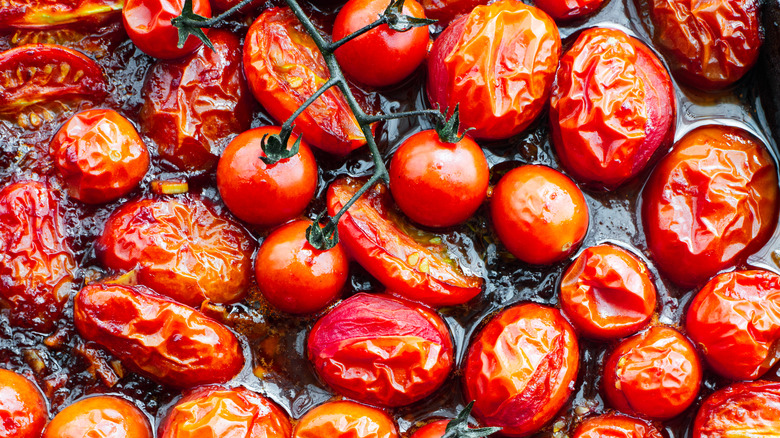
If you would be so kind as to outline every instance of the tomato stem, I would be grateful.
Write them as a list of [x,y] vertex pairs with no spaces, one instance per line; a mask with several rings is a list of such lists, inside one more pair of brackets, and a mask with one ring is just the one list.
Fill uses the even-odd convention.
[[380,15],[378,20],[375,21],[352,33],[337,41],[333,42],[328,45],[328,51],[333,52],[342,45],[349,41],[354,39],[363,34],[375,28],[387,23],[387,17],[384,15]]
[[446,427],[445,432],[442,438],[480,438],[487,437],[502,430],[500,427],[489,427],[473,429],[468,427],[468,420],[475,401],[471,401],[457,416],[457,417],[449,422]]
[[424,110],[418,110],[405,112],[391,113],[372,115],[368,115],[366,120],[372,123],[382,121],[420,116],[433,116],[437,118],[437,121],[446,122],[446,118],[439,110],[431,109],[426,109]]

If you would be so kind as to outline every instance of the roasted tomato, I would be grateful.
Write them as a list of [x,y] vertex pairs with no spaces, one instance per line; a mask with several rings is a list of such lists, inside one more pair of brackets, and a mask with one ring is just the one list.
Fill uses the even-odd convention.
[[[393,215],[392,199],[385,186],[377,185],[356,201],[340,219],[338,228],[341,241],[350,254],[370,273],[386,286],[393,293],[435,307],[463,304],[480,293],[483,282],[481,278],[465,274],[445,257],[446,246],[430,241],[424,245],[415,240],[402,230],[404,224]],[[340,179],[332,183],[327,191],[328,211],[331,216],[335,215],[359,189],[364,180]]]
[[666,149],[673,141],[676,109],[673,86],[666,70],[654,53],[641,42],[616,29],[592,28],[582,32],[570,50],[562,56],[551,96],[550,116],[552,139],[557,155],[569,173],[579,180],[599,188],[613,189],[636,176],[647,164],[657,151]]
[[565,21],[583,18],[600,8],[604,4],[605,0],[542,0],[535,2],[536,6],[548,14],[556,20]]
[[86,23],[95,24],[103,21],[110,16],[119,13],[124,5],[124,0],[78,0],[66,2],[54,0],[7,0],[0,11],[0,29],[41,28],[56,27],[78,23],[82,24]]
[[695,419],[692,437],[697,438],[762,437],[775,437],[780,429],[780,383],[774,382],[758,381],[733,384],[714,393],[703,402]]
[[101,395],[82,399],[70,405],[57,414],[47,426],[42,438],[78,438],[95,437],[118,438],[152,438],[153,434],[149,421],[145,414],[133,404],[121,398],[114,396]]
[[253,240],[248,233],[232,220],[216,215],[208,206],[198,199],[171,199],[160,200],[146,199],[128,203],[116,210],[108,220],[102,234],[95,243],[98,257],[105,267],[120,271],[137,270],[139,282],[182,303],[197,307],[206,299],[217,303],[230,303],[238,301],[244,297],[251,282],[252,268],[251,258],[254,248]]
[[573,438],[601,438],[605,437],[616,438],[662,438],[663,436],[657,428],[648,422],[622,415],[611,414],[607,414],[591,418],[580,424],[574,432]]
[[413,221],[425,226],[434,227],[445,227],[455,225],[464,221],[474,214],[486,197],[489,181],[489,167],[482,149],[470,137],[465,137],[457,143],[449,143],[442,141],[434,130],[427,130],[418,133],[407,139],[394,154],[390,166],[390,189],[394,199],[402,211]]
[[760,377],[779,361],[777,350],[780,340],[780,276],[768,271],[755,270],[724,273],[710,280],[694,298],[687,312],[686,325],[687,332],[693,342],[700,346],[709,365],[719,374],[733,380],[752,380]]
[[633,254],[619,247],[611,245],[600,245],[585,249],[567,270],[561,279],[559,299],[563,313],[585,337],[605,340],[621,338],[635,333],[647,325],[651,318],[656,306],[656,289],[646,265]]
[[425,12],[426,17],[437,20],[437,25],[446,26],[454,19],[470,12],[477,6],[487,4],[489,0],[421,0],[420,2]]
[[[178,30],[170,21],[181,14],[185,0],[127,0],[122,12],[125,30],[132,41],[140,50],[149,55],[162,59],[174,59],[183,57],[196,51],[203,43],[196,37],[190,34],[182,48],[178,48]],[[211,18],[211,8],[208,0],[192,0],[192,9],[194,13],[207,18]],[[208,28],[203,30],[208,33]]]
[[565,404],[574,387],[579,365],[579,351],[576,336],[571,326],[557,310],[536,304],[523,304],[504,310],[491,320],[476,336],[469,347],[465,361],[464,378],[465,399],[474,401],[473,415],[484,425],[503,427],[502,434],[513,437],[528,436],[541,429]]
[[237,437],[250,438],[287,438],[291,436],[292,428],[286,413],[269,399],[245,388],[231,388],[215,385],[210,385],[190,390],[171,409],[159,427],[159,438],[179,438],[200,437],[223,438]]
[[45,184],[33,181],[25,181],[6,186],[0,193],[0,302],[5,302],[10,309],[9,318],[12,324],[44,331],[51,331],[74,287],[73,273],[77,266],[64,232],[64,226],[59,204],[51,190]]
[[696,129],[685,135],[655,169],[643,192],[643,225],[649,249],[656,264],[670,280],[684,286],[694,286],[702,283],[720,271],[734,265],[765,244],[775,228],[780,208],[776,169],[771,157],[762,143],[743,129],[725,126],[704,126]]
[[428,424],[415,431],[410,438],[441,438],[444,436],[447,427],[451,420],[440,420]]
[[[217,185],[223,200],[231,212],[240,219],[252,224],[264,226],[271,226],[280,224],[300,216],[311,201],[317,188],[318,178],[317,164],[309,146],[302,140],[299,146],[299,150],[296,155],[269,165],[262,160],[265,154],[262,148],[262,142],[266,136],[280,133],[280,127],[259,127],[243,133],[231,141],[219,160],[217,171]],[[292,147],[298,137],[292,134],[287,147]]]
[[465,128],[474,128],[469,134],[479,139],[491,140],[508,138],[523,131],[539,115],[548,99],[561,50],[561,42],[557,27],[550,17],[540,10],[516,0],[499,0],[489,5],[476,7],[470,14],[455,21],[436,39],[428,59],[428,96],[432,106],[451,111],[459,104],[461,120]]
[[665,327],[652,327],[646,331],[625,340],[610,354],[604,366],[603,388],[607,400],[611,406],[623,412],[653,419],[664,420],[677,416],[688,408],[698,395],[702,376],[701,365],[694,347],[684,336],[674,329]]
[[79,112],[66,122],[54,136],[50,145],[50,153],[54,159],[54,163],[64,179],[70,195],[83,202],[94,204],[112,201],[132,191],[144,177],[149,167],[149,152],[132,124],[115,111],[107,109],[96,109]]
[[244,359],[241,347],[235,335],[219,323],[188,307],[161,296],[142,286],[130,287],[122,285],[91,284],[83,288],[75,298],[74,313],[75,326],[84,338],[102,345],[129,367],[162,384],[174,387],[187,388],[209,383],[220,383],[230,380],[243,368]]
[[[312,39],[289,8],[271,8],[263,12],[250,27],[244,45],[243,65],[253,94],[266,110],[281,124],[290,116],[329,79],[329,72],[324,59]],[[332,87],[307,108],[295,121],[295,125],[306,141],[323,150],[340,155],[344,155],[366,143],[366,139],[340,90]]]
[[758,0],[724,0],[713,2],[703,2],[699,0],[653,0],[648,2],[654,33],[654,40],[667,59],[676,78],[693,87],[703,89],[717,89],[725,87],[740,79],[757,61],[762,40],[759,16]]
[[399,438],[396,426],[391,417],[381,410],[348,401],[335,401],[320,405],[306,413],[297,424],[292,438]]
[[38,388],[28,379],[10,370],[0,369],[0,436],[11,438],[40,438],[48,417],[48,411],[45,399]]
[[216,164],[220,143],[225,137],[245,131],[250,127],[253,102],[241,69],[241,47],[239,39],[228,31],[214,30],[208,34],[215,50],[203,46],[194,53],[180,60],[172,61],[158,61],[148,72],[142,93],[146,97],[140,113],[143,131],[157,143],[159,155],[182,170],[207,170]]

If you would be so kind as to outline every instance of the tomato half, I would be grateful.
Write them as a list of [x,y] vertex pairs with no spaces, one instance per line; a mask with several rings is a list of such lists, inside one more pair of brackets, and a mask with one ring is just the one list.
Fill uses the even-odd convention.
[[714,393],[703,402],[699,410],[693,425],[692,438],[761,437],[774,437],[780,430],[780,383],[763,381],[733,384]]
[[535,2],[535,5],[556,20],[565,21],[580,19],[594,12],[604,4],[606,0],[541,0]]
[[605,437],[616,438],[662,438],[663,436],[659,430],[649,422],[622,415],[612,414],[608,414],[590,418],[578,426],[574,432],[573,438],[601,438]]
[[19,438],[40,438],[48,418],[48,410],[45,399],[38,388],[28,379],[13,371],[0,369],[0,421],[0,436]]
[[47,426],[42,438],[82,438],[96,436],[102,436],[122,438],[126,437],[141,438],[152,438],[153,434],[149,421],[145,414],[133,404],[121,398],[114,396],[101,395],[82,399],[70,405],[57,414]]
[[[178,30],[170,21],[181,14],[185,0],[127,0],[122,12],[125,30],[132,41],[140,50],[149,55],[162,59],[173,59],[180,58],[194,52],[203,44],[195,35],[189,35],[182,48],[178,48]],[[193,13],[207,18],[211,18],[211,8],[208,0],[192,0]],[[203,31],[209,33],[208,28]]]
[[54,0],[9,0],[4,2],[0,14],[0,29],[43,28],[68,25],[76,23],[82,24],[86,23],[97,24],[104,20],[109,16],[120,13],[124,5],[125,0],[75,0],[66,2]]
[[336,401],[322,404],[307,412],[299,421],[294,430],[293,438],[398,438],[399,436],[395,423],[390,416],[381,410],[348,401]]

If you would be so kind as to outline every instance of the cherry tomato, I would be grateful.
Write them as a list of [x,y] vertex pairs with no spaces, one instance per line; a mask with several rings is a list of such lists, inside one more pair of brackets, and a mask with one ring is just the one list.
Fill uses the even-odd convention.
[[81,336],[103,346],[127,366],[159,383],[173,387],[186,388],[209,383],[220,383],[230,380],[243,368],[244,359],[241,347],[235,335],[219,323],[188,307],[161,296],[142,286],[130,287],[121,285],[91,284],[84,287],[76,297],[74,308],[74,323]]
[[398,438],[399,434],[393,420],[384,412],[378,409],[347,401],[336,401],[326,403],[316,407],[305,414],[295,427],[293,438]]
[[688,408],[697,397],[701,382],[702,374],[700,362],[693,346],[684,336],[674,329],[665,327],[653,327],[645,331],[625,340],[610,354],[604,366],[603,386],[607,401],[613,407],[625,413],[634,414],[653,419],[664,420],[677,416]]
[[500,240],[514,256],[524,262],[534,264],[549,264],[563,259],[576,250],[586,235],[589,222],[587,204],[581,191],[569,178],[557,171],[547,167],[538,165],[526,165],[514,169],[504,175],[494,189],[491,201],[491,217],[496,232]]
[[[151,56],[162,59],[175,59],[194,53],[202,44],[201,40],[190,34],[182,48],[178,48],[178,30],[170,21],[181,14],[185,0],[127,0],[122,12],[125,30],[132,41],[140,50]],[[208,0],[192,0],[192,8],[194,13],[207,18],[211,18],[211,8]],[[208,34],[208,28],[203,30]]]
[[[341,218],[338,227],[340,240],[348,251],[365,269],[386,286],[391,293],[435,307],[456,305],[465,303],[480,293],[483,282],[481,278],[463,273],[459,267],[455,266],[446,258],[447,247],[430,239],[424,244],[417,241],[404,231],[405,225],[393,212],[392,199],[384,185],[377,185],[357,200]],[[364,181],[349,179],[338,179],[331,184],[327,192],[328,211],[331,216],[335,215],[359,189]]]
[[562,57],[552,92],[550,114],[552,138],[557,155],[569,173],[579,180],[600,188],[613,189],[633,178],[644,169],[657,150],[664,151],[673,141],[676,111],[673,85],[664,66],[647,46],[617,29],[591,28],[582,32],[570,50]]
[[693,342],[700,346],[710,367],[723,376],[733,380],[752,380],[760,377],[778,362],[777,345],[780,340],[780,276],[768,271],[755,270],[723,273],[710,280],[693,299],[687,312],[686,329]]
[[472,11],[476,6],[488,4],[488,0],[421,0],[420,2],[425,12],[426,17],[437,20],[437,25],[446,26],[452,21],[457,18]]
[[[243,63],[245,72],[253,94],[271,116],[281,123],[290,116],[329,79],[329,72],[324,59],[311,38],[289,8],[272,8],[264,11],[250,27],[245,41]],[[366,144],[366,139],[340,90],[332,87],[307,108],[295,121],[295,125],[306,141],[314,146],[331,153],[343,155]]]
[[208,34],[215,50],[202,46],[195,52],[177,61],[159,61],[154,64],[147,75],[142,94],[145,98],[140,116],[143,131],[157,143],[159,155],[182,170],[209,170],[217,163],[217,151],[225,137],[245,131],[250,128],[253,103],[241,66],[242,51],[239,39],[228,31],[214,30]]
[[450,420],[440,420],[428,424],[419,429],[412,434],[410,438],[442,438],[446,432],[446,428],[450,422]]
[[574,432],[573,438],[600,438],[604,437],[617,438],[662,438],[663,436],[659,430],[651,424],[643,420],[637,419],[622,415],[611,414],[607,414],[591,418],[580,424]]
[[0,15],[0,29],[46,28],[88,23],[97,24],[105,20],[109,17],[119,13],[124,5],[124,0],[84,0],[65,2],[54,0],[9,0],[3,3],[3,9]]
[[29,380],[21,375],[9,370],[0,369],[0,436],[18,438],[40,438],[48,418],[48,411],[45,399],[38,388]]
[[780,383],[774,382],[758,381],[752,382],[735,383],[714,393],[703,402],[695,419],[692,436],[694,438],[764,437],[776,436],[780,426]]
[[614,245],[599,245],[585,249],[567,269],[561,280],[559,299],[563,313],[585,337],[605,340],[621,338],[635,333],[647,325],[650,321],[656,305],[656,289],[646,265],[632,253]]
[[[318,169],[313,155],[307,143],[301,140],[298,154],[270,165],[261,160],[265,155],[262,149],[262,143],[265,136],[281,133],[280,127],[259,127],[243,133],[230,142],[220,159],[217,169],[217,185],[223,200],[231,212],[239,218],[249,223],[264,226],[278,225],[301,215],[312,199],[316,190],[318,181]],[[298,136],[291,135],[287,148],[291,148]]]
[[83,202],[93,204],[102,203],[114,200],[132,191],[144,177],[149,167],[149,155],[146,147],[132,124],[115,111],[107,109],[94,109],[78,113],[66,122],[54,136],[50,145],[50,153],[54,159],[54,164],[62,175],[71,196]]
[[702,283],[723,269],[733,266],[766,243],[776,226],[780,206],[776,168],[768,152],[758,139],[741,129],[727,126],[704,126],[694,130],[684,136],[654,170],[643,191],[643,225],[649,249],[656,264],[670,280],[684,286],[694,286]]
[[551,18],[539,9],[524,4],[517,0],[500,0],[488,5],[475,7],[470,14],[453,22],[435,41],[428,59],[428,96],[432,105],[451,112],[458,104],[463,128],[475,128],[468,133],[476,138],[488,140],[504,139],[520,133],[536,119],[547,102],[561,50],[561,42],[557,27]]
[[493,318],[476,336],[469,347],[465,362],[463,377],[466,400],[474,400],[473,416],[485,425],[503,427],[502,434],[512,437],[522,437],[535,433],[554,417],[567,401],[574,387],[579,365],[579,350],[576,336],[571,326],[557,310],[536,304],[523,304],[504,310]]
[[489,181],[489,167],[482,149],[471,138],[465,137],[458,143],[449,143],[441,141],[435,130],[427,130],[418,133],[406,140],[394,154],[390,166],[390,189],[394,199],[402,211],[412,220],[422,225],[432,227],[446,227],[461,223],[474,214],[486,197]]
[[247,232],[232,220],[215,214],[212,209],[197,198],[170,198],[157,200],[146,199],[130,202],[115,210],[107,222],[103,232],[96,242],[96,251],[99,259],[105,267],[119,271],[137,271],[139,282],[182,303],[197,307],[205,300],[217,303],[231,303],[243,299],[251,283],[253,242]]
[[407,405],[424,398],[432,393],[444,383],[454,366],[453,347],[448,328],[442,319],[435,313],[422,306],[400,299],[388,296],[360,293],[345,300],[318,321],[312,329],[308,339],[308,356],[320,378],[341,394],[356,400],[374,405],[396,407]]
[[57,414],[47,426],[42,438],[83,438],[87,437],[124,438],[153,438],[151,426],[147,417],[133,404],[121,398],[114,396],[101,395],[82,399],[70,405]]
[[563,21],[573,20],[583,18],[597,10],[604,4],[605,0],[542,0],[535,2],[537,7],[545,12],[556,20]]

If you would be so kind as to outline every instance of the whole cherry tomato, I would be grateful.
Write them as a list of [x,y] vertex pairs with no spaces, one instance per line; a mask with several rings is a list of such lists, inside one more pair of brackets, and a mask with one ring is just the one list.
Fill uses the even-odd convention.
[[657,428],[648,422],[622,415],[612,414],[608,414],[591,418],[580,424],[574,432],[573,438],[600,438],[604,437],[617,438],[662,438],[663,436]]
[[604,340],[621,338],[637,332],[649,323],[656,306],[656,289],[646,265],[639,259],[628,251],[613,245],[599,245],[585,249],[567,269],[561,280],[559,299],[563,313],[572,323],[577,330],[587,337]]
[[540,0],[535,2],[535,5],[556,20],[563,21],[573,20],[583,18],[597,10],[604,4],[605,0]]
[[68,26],[78,24],[82,25],[86,24],[97,25],[120,13],[124,4],[124,0],[85,0],[65,2],[54,0],[38,0],[31,2],[27,0],[9,0],[3,4],[3,9],[0,15],[0,29],[36,29]]
[[[370,273],[386,286],[389,292],[435,307],[456,305],[465,303],[480,293],[483,282],[481,278],[466,274],[446,258],[447,247],[430,239],[424,244],[414,239],[403,230],[406,226],[397,214],[393,215],[393,205],[391,197],[384,185],[377,185],[360,197],[340,219],[338,229],[341,242],[351,255]],[[331,216],[335,215],[360,188],[364,181],[351,179],[338,179],[331,184],[327,192],[328,211]]]
[[402,211],[413,221],[425,226],[434,227],[446,227],[461,223],[474,214],[486,197],[489,181],[489,167],[482,149],[468,136],[456,143],[449,143],[441,140],[435,130],[427,130],[418,133],[407,139],[394,154],[390,166],[390,189],[394,199]]
[[294,430],[293,438],[399,438],[395,423],[390,416],[381,410],[348,401],[336,401],[322,404],[307,412],[299,421]]
[[45,399],[38,388],[29,380],[21,375],[9,370],[0,369],[0,437],[19,438],[40,438],[48,418],[48,410]]
[[536,304],[522,304],[503,311],[496,316],[476,335],[468,349],[463,375],[466,400],[474,400],[473,416],[487,426],[503,427],[502,434],[512,437],[524,437],[539,431],[566,403],[574,387],[579,365],[579,350],[576,336],[571,326],[556,309]]
[[150,422],[143,412],[130,402],[115,396],[100,395],[82,399],[70,405],[57,414],[47,426],[42,438],[84,438],[88,437],[115,438],[153,438]]
[[780,383],[763,381],[735,383],[712,394],[702,404],[694,421],[692,438],[727,438],[736,436],[747,437],[775,437],[780,429]]
[[742,129],[725,126],[705,126],[693,130],[684,136],[654,170],[643,191],[643,225],[649,249],[656,264],[670,280],[684,286],[694,286],[702,283],[723,269],[733,266],[766,243],[776,226],[780,206],[776,168],[769,153],[760,141]]
[[390,407],[404,406],[425,398],[442,385],[452,370],[454,364],[453,347],[449,331],[443,320],[434,312],[422,306],[394,297],[359,293],[341,303],[316,323],[309,334],[308,343],[308,355],[318,375],[340,394],[369,404]]
[[690,406],[698,395],[702,376],[701,365],[694,347],[684,336],[674,329],[665,327],[653,327],[645,331],[625,340],[610,354],[604,365],[603,385],[606,398],[611,406],[623,412],[653,419],[664,420],[677,416]]
[[[272,164],[265,163],[262,158],[265,154],[262,148],[262,143],[267,136],[280,133],[280,127],[259,127],[243,133],[232,140],[220,158],[217,170],[217,185],[223,200],[231,212],[239,218],[249,223],[264,226],[278,225],[301,215],[312,199],[317,188],[318,178],[317,164],[309,146],[302,140],[297,154]],[[292,134],[287,147],[292,147],[298,137]]]
[[552,91],[550,113],[552,139],[557,155],[569,173],[579,180],[600,188],[613,189],[633,178],[643,170],[657,151],[664,151],[673,141],[676,109],[673,85],[664,66],[651,50],[641,42],[616,29],[590,28],[581,33],[570,50],[563,54]]
[[451,23],[433,44],[428,61],[428,96],[432,106],[452,112],[458,104],[464,127],[475,128],[468,133],[479,139],[491,140],[508,138],[523,131],[539,115],[548,99],[561,50],[561,42],[557,27],[551,18],[539,9],[524,4],[517,0],[499,0],[489,5],[476,7],[467,15]]
[[[181,14],[185,0],[127,0],[122,12],[125,30],[132,41],[140,50],[147,54],[160,59],[174,59],[183,57],[196,51],[203,43],[196,37],[190,34],[182,48],[178,48],[178,30],[170,21]],[[192,0],[192,10],[196,14],[207,18],[211,18],[211,8],[208,0]],[[208,28],[203,30],[208,33]]]
[[442,438],[446,431],[447,426],[450,422],[450,420],[440,420],[428,424],[419,429],[412,434],[410,438]]

